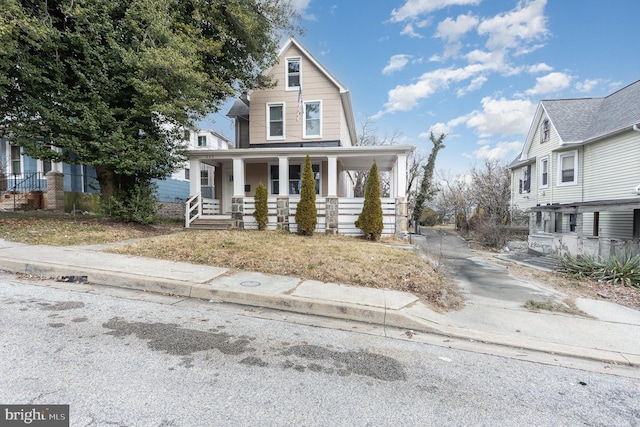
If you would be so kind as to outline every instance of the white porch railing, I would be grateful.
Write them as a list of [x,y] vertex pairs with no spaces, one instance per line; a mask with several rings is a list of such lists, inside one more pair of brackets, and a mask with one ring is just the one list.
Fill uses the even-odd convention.
[[199,194],[188,199],[185,203],[185,227],[189,228],[191,223],[195,220],[201,217],[206,216],[218,215],[220,212],[220,200],[204,198]]
[[[351,235],[362,235],[361,230],[355,227],[355,223],[362,210],[364,203],[364,198],[338,198],[338,229],[340,234]],[[382,198],[383,224],[384,227],[382,235],[387,236],[393,236],[395,233],[396,221],[395,211],[396,213],[395,199],[391,198]],[[255,202],[254,198],[248,197],[244,198],[243,220],[245,229],[257,229],[257,223],[253,215],[255,208]],[[326,229],[326,198],[316,198],[317,217],[318,221],[315,231],[319,233],[324,233]],[[268,220],[267,229],[273,230],[277,228],[277,197],[268,197]],[[289,204],[289,223],[291,232],[296,232],[295,216],[298,199],[290,199]]]

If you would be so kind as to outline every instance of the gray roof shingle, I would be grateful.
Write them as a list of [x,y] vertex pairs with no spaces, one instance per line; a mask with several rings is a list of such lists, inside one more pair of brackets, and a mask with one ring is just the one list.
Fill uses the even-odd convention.
[[547,112],[550,119],[563,141],[568,142],[582,142],[601,137],[613,133],[640,123],[640,80],[623,88],[612,94],[602,98],[593,98],[550,100],[542,100],[541,103]]

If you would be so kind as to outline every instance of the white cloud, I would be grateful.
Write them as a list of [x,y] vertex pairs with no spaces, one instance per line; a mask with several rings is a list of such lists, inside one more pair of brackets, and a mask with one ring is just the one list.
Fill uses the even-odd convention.
[[545,63],[539,63],[529,66],[527,69],[528,72],[532,74],[551,71],[554,69],[550,66]]
[[513,142],[498,142],[493,148],[489,145],[484,145],[478,150],[474,151],[473,155],[476,159],[501,161],[516,156],[522,149],[524,143],[517,141]]
[[582,82],[577,82],[575,86],[577,90],[588,93],[592,91],[594,87],[595,87],[601,83],[602,82],[598,79],[587,79]]
[[544,11],[546,0],[521,0],[516,8],[508,12],[499,14],[492,18],[484,20],[478,25],[478,34],[488,36],[486,47],[492,50],[504,48],[521,48],[522,44],[527,43],[544,38],[547,33]]
[[390,59],[388,64],[384,68],[382,71],[382,74],[390,74],[396,71],[400,71],[404,68],[411,58],[411,55],[401,54],[396,54],[398,55],[393,55]]
[[409,37],[416,38],[422,38],[422,35],[421,35],[414,30],[413,24],[407,24],[403,29],[400,34],[403,35],[408,35]]
[[476,111],[464,117],[467,127],[474,128],[481,137],[485,137],[496,134],[510,135],[511,134],[527,134],[536,106],[530,101],[525,99],[519,100],[509,100],[504,98],[496,99],[490,97],[486,97],[481,100],[483,111]]
[[317,19],[313,14],[308,13],[307,10],[311,1],[312,0],[291,0],[291,4],[296,11],[301,15],[303,19],[314,21]]
[[488,79],[486,76],[481,75],[473,79],[469,85],[467,87],[459,89],[457,92],[457,97],[462,97],[468,93],[478,90],[484,85]]
[[556,92],[566,88],[570,85],[572,78],[571,76],[565,73],[557,72],[553,72],[541,77],[536,78],[536,83],[535,87],[526,91],[526,94],[531,95],[538,95]]
[[455,21],[449,17],[439,23],[435,35],[435,37],[444,39],[447,43],[451,43],[457,41],[465,34],[478,25],[479,19],[476,17],[469,14],[467,15],[459,15]]
[[442,134],[448,135],[451,131],[451,129],[447,124],[441,123],[436,123],[429,128],[429,131],[420,133],[419,136],[421,138],[429,138],[431,133],[432,132],[433,132],[434,136],[438,137]]
[[391,13],[391,22],[400,22],[417,17],[418,16],[451,6],[458,5],[476,5],[480,3],[480,0],[407,0],[405,4],[398,9],[394,9]]

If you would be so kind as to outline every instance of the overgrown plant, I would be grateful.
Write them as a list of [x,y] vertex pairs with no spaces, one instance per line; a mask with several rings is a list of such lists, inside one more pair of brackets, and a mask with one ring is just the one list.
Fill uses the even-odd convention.
[[265,230],[268,223],[268,191],[261,181],[257,186],[254,198],[255,202],[255,210],[253,215],[256,220],[257,224],[259,230]]
[[578,256],[567,254],[561,258],[561,271],[571,276],[583,278],[588,278],[616,285],[632,286],[640,289],[640,255],[632,255],[629,251],[622,254],[604,259],[600,259],[587,254]]
[[296,209],[295,219],[297,226],[297,233],[301,235],[312,236],[317,224],[317,216],[315,183],[315,179],[309,155],[307,155],[303,169],[301,186],[300,199]]
[[145,225],[153,223],[157,221],[156,212],[157,200],[155,192],[156,187],[151,181],[138,181],[124,188],[118,189],[113,195],[109,197],[107,204],[102,206],[103,212],[114,219],[127,222],[136,222]]
[[362,230],[366,239],[377,241],[381,236],[383,229],[383,218],[380,195],[380,180],[375,159],[369,172],[365,186],[365,198],[362,211],[355,223],[356,227]]

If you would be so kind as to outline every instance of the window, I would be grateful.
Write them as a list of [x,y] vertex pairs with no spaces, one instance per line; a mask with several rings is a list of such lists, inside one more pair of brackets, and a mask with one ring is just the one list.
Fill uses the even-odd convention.
[[633,212],[633,228],[632,233],[633,239],[639,239],[640,237],[640,209],[634,209]]
[[527,166],[521,169],[522,175],[522,179],[520,180],[519,187],[519,193],[529,193],[531,189],[531,165],[527,165]]
[[541,137],[541,142],[545,142],[549,140],[550,138],[550,123],[548,119],[544,119],[542,126]]
[[544,188],[548,187],[548,157],[547,157],[540,159],[540,188]]
[[315,101],[311,102],[304,102],[304,115],[305,119],[304,132],[303,137],[321,137],[321,101]]
[[201,135],[203,136],[198,136],[197,146],[200,147],[206,147],[207,145],[207,139],[206,135]]
[[569,214],[569,231],[571,232],[575,232],[576,230],[577,219],[577,215],[575,214]]
[[38,171],[43,175],[45,175],[52,170],[52,162],[49,160],[38,160]]
[[184,179],[186,180],[190,180],[190,170],[189,168],[185,168],[184,171]]
[[[289,195],[300,195],[302,178],[302,170],[303,166],[299,164],[291,164],[289,167]],[[279,167],[278,165],[272,165],[270,168],[270,180],[271,194],[280,194]],[[316,195],[320,194],[320,164],[312,164],[312,169],[315,180],[315,185]]]
[[297,89],[300,85],[300,58],[287,58],[286,63],[286,75],[287,89]]
[[210,184],[209,175],[209,171],[205,169],[204,169],[200,171],[201,181],[201,186],[209,186]]
[[284,139],[284,104],[267,104],[267,139]]
[[11,173],[15,175],[22,175],[22,170],[21,147],[19,146],[12,145],[10,151]]
[[577,151],[571,151],[573,152],[562,153],[558,154],[558,185],[573,185],[577,184],[577,165],[578,161],[577,156]]
[[593,236],[599,236],[599,212],[594,212],[593,215]]

